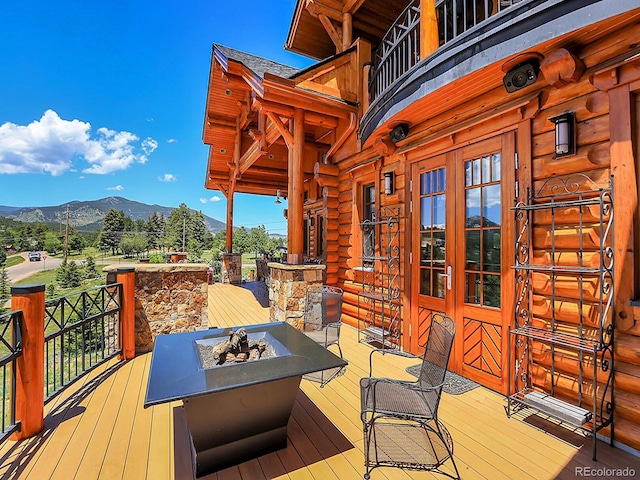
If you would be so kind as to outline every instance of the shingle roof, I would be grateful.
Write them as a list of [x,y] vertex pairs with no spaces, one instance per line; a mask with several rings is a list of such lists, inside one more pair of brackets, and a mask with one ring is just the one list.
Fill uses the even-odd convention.
[[299,70],[294,68],[260,57],[237,50],[218,44],[213,45],[224,54],[227,58],[241,63],[263,79],[264,73],[267,72],[284,78],[288,78],[296,74]]

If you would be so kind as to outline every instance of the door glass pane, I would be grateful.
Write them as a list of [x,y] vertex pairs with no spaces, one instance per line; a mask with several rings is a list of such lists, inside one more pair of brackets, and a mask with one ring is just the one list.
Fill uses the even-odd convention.
[[431,283],[430,279],[431,273],[431,268],[420,268],[420,294],[427,295],[431,295]]
[[440,298],[444,298],[445,293],[446,277],[443,276],[445,270],[434,270],[433,273],[434,278],[433,280],[434,286],[434,290],[432,296]]
[[490,186],[482,188],[482,206],[483,226],[493,227],[495,226],[499,226],[501,222],[500,213],[501,215],[500,206],[500,184],[495,184]]
[[430,229],[432,226],[432,211],[431,207],[432,201],[432,196],[428,196],[421,199],[421,230]]
[[483,296],[483,304],[487,306],[499,308],[500,306],[500,275],[484,275],[483,282],[483,289],[484,287]]
[[483,270],[491,272],[500,272],[501,236],[499,229],[493,229],[483,231]]
[[420,262],[421,266],[430,266],[432,258],[432,237],[431,233],[427,232],[421,234],[420,257]]
[[465,303],[478,304],[480,303],[480,273],[466,273],[465,278]]
[[444,194],[434,196],[434,211],[433,226],[434,228],[443,229],[445,228],[446,218],[445,198]]
[[466,187],[465,192],[465,300],[468,303],[500,308],[501,239],[501,196],[500,175],[500,154],[492,154],[465,162]]
[[439,274],[444,273],[445,263],[445,230],[446,217],[445,186],[446,176],[444,167],[432,171],[421,173],[420,178],[421,191],[419,204],[420,208],[420,294],[441,298],[445,296],[445,278]]
[[499,181],[501,177],[500,176],[500,160],[501,158],[500,153],[496,153],[491,156],[492,160],[492,174],[491,181]]
[[481,270],[480,257],[480,252],[481,248],[480,243],[480,230],[470,230],[466,232],[466,264],[465,268],[468,270]]
[[433,255],[434,261],[436,261],[438,265],[444,266],[445,254],[445,231],[440,231],[438,232],[434,232]]
[[472,188],[467,190],[466,195],[466,221],[465,223],[466,227],[480,227],[480,196],[481,190],[478,188]]
[[491,181],[491,158],[490,156],[486,156],[481,159],[482,169],[482,177],[481,179],[482,183],[486,183]]

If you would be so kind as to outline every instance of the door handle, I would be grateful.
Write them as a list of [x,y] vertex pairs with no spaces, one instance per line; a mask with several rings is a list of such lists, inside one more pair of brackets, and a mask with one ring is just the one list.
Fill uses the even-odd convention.
[[440,276],[445,277],[447,278],[446,282],[446,286],[447,290],[451,290],[452,288],[452,268],[451,266],[447,266],[447,273],[439,273]]

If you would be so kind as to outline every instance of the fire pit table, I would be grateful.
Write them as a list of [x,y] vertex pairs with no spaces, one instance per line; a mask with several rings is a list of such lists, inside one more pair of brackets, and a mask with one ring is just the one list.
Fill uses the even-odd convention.
[[194,476],[199,477],[285,447],[287,443],[287,426],[302,376],[313,372],[346,366],[347,362],[321,346],[287,323],[280,322],[241,327],[249,341],[267,345],[268,355],[252,361],[235,360],[214,366],[208,354],[209,349],[219,351],[221,343],[233,338],[239,328],[216,329],[159,336],[155,339],[144,407],[182,400],[191,436]]

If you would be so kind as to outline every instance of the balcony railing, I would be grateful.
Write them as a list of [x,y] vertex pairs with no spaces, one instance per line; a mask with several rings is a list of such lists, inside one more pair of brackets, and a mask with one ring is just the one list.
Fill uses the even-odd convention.
[[[403,75],[420,62],[420,0],[413,0],[400,15],[385,35],[374,53],[369,85],[370,99],[371,103],[380,96]],[[439,47],[443,46],[490,17],[524,0],[437,0],[436,5],[436,12],[438,23]]]
[[15,397],[16,389],[16,377],[11,373],[16,371],[16,361],[22,354],[21,324],[22,320],[22,311],[15,311],[0,316],[0,349],[2,357],[0,359],[0,379],[2,391],[2,432],[0,436],[0,441],[4,440],[19,428],[19,424],[16,420]]
[[45,402],[81,375],[121,352],[119,337],[119,313],[122,307],[121,284],[112,284],[99,287],[72,295],[49,300],[45,305],[45,350],[44,354],[45,368]]

